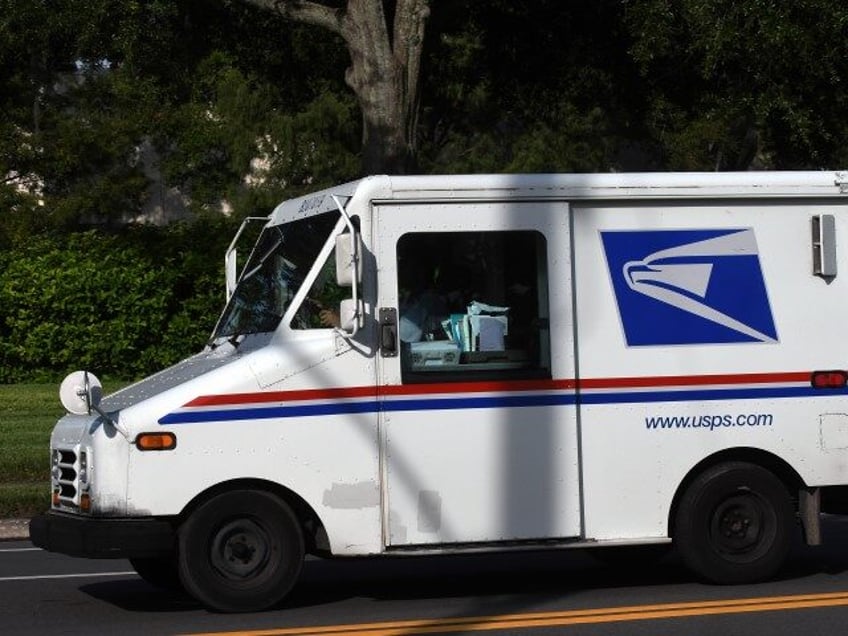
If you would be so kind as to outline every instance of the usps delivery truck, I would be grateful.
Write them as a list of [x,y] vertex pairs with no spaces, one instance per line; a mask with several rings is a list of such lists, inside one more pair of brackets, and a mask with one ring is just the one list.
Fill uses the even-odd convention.
[[228,301],[203,352],[102,399],[100,384],[89,371],[69,375],[60,390],[67,411],[51,435],[52,507],[29,525],[34,545],[75,556],[128,558],[142,577],[158,585],[180,585],[205,605],[220,611],[258,610],[279,604],[297,580],[305,554],[348,557],[660,544],[673,544],[696,575],[717,583],[744,583],[775,575],[799,531],[810,545],[820,543],[820,514],[844,509],[848,469],[848,340],[841,335],[848,320],[848,176],[838,172],[751,172],[745,173],[424,176],[370,177],[282,203],[269,215],[249,254],[235,240],[226,260]]

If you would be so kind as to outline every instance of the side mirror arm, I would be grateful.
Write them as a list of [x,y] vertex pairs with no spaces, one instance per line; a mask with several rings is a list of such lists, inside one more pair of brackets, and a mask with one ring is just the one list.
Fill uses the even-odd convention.
[[337,196],[333,194],[332,198],[344,220],[349,233],[351,262],[345,265],[354,273],[351,277],[352,295],[352,304],[354,308],[353,318],[349,330],[339,327],[335,330],[345,337],[351,338],[356,335],[363,317],[362,303],[359,297],[359,277],[361,259],[359,235],[350,216]]
[[226,301],[229,301],[235,289],[239,276],[237,269],[237,244],[239,239],[246,228],[250,223],[258,221],[267,222],[268,217],[247,217],[243,221],[231,242],[225,254],[225,279]]

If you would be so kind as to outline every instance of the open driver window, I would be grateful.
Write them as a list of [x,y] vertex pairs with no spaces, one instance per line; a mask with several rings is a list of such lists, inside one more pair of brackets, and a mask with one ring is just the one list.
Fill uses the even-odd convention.
[[399,313],[398,326],[404,382],[471,380],[470,373],[482,379],[488,378],[549,376],[550,365],[545,237],[534,231],[506,231],[502,232],[431,232],[405,234],[397,244]]

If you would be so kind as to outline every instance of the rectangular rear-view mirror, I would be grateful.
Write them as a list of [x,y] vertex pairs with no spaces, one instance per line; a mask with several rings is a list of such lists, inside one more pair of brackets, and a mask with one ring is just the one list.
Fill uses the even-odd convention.
[[355,275],[357,283],[361,282],[362,272],[362,243],[360,234],[357,231],[352,237],[350,233],[339,234],[336,238],[335,254],[336,264],[336,281],[339,286],[349,287],[353,285]]
[[342,300],[340,304],[339,319],[341,329],[347,332],[354,332],[362,327],[363,310],[361,302],[351,298]]

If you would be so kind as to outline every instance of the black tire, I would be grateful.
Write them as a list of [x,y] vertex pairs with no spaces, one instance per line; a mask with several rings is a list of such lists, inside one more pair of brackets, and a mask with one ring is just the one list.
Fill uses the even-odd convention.
[[774,474],[757,465],[743,462],[729,462],[714,466],[697,477],[686,490],[681,500],[675,517],[674,542],[686,565],[697,574],[714,583],[725,584],[747,583],[766,579],[774,575],[783,564],[791,546],[794,530],[794,510],[787,488]]
[[280,603],[298,579],[304,559],[304,542],[297,519],[287,504],[274,494],[258,491],[242,490],[228,492],[212,498],[195,510],[179,530],[179,574],[185,590],[208,608],[223,612],[262,611]]
[[148,583],[156,587],[174,591],[183,589],[180,579],[176,554],[165,557],[149,558],[133,558],[129,559],[132,566],[138,575]]

